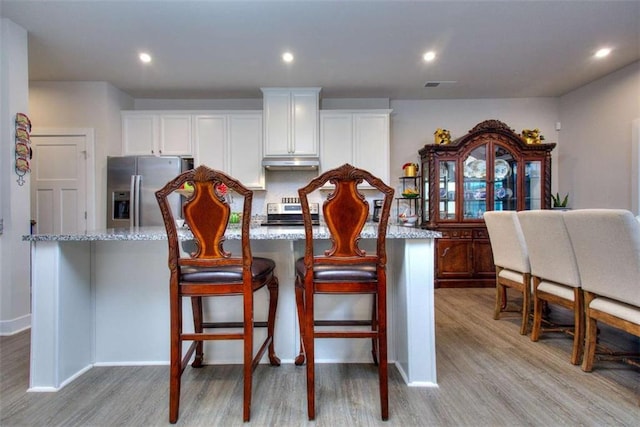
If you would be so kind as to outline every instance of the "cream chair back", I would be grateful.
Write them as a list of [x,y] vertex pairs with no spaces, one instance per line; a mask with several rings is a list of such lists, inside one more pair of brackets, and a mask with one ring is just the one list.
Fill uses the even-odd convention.
[[574,248],[581,276],[583,289],[599,295],[640,307],[640,225],[631,212],[625,210],[609,209],[585,209],[566,212],[564,217]]
[[580,287],[581,280],[570,237],[563,219],[563,212],[551,210],[532,210],[518,212],[518,218],[521,225],[528,250],[532,276],[538,277],[544,280],[553,282],[572,287]]
[[529,259],[525,241],[516,211],[488,211],[484,213],[484,218],[488,231],[495,265],[506,269],[524,273],[530,273],[530,268]]

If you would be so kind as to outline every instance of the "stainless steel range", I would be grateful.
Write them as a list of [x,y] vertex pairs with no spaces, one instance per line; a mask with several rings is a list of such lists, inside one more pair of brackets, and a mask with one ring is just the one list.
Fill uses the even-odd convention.
[[[268,226],[303,226],[302,209],[298,198],[284,198],[282,203],[267,203],[267,220],[261,224],[263,225]],[[313,225],[319,225],[319,203],[310,203],[310,209]]]

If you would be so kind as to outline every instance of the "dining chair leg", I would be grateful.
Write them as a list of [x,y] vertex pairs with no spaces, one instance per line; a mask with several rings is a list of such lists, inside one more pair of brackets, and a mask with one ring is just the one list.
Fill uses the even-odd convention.
[[574,288],[574,328],[573,347],[571,359],[571,363],[575,365],[580,364],[583,355],[584,337],[584,304],[582,290],[579,288]]
[[498,320],[500,316],[500,313],[503,307],[503,296],[504,298],[505,303],[506,301],[505,288],[501,285],[498,283],[496,283],[496,294],[495,299],[494,314],[493,319]]
[[[203,326],[202,328],[203,320],[202,297],[192,297],[191,299],[193,319],[194,323],[194,333],[203,333]],[[197,341],[195,355],[194,360],[191,366],[195,368],[203,367],[203,341],[201,340]]]
[[[530,290],[523,286],[523,288],[522,316],[520,332],[521,335],[526,335],[528,331],[528,327],[530,307]],[[528,284],[530,281],[528,279],[524,282]]]
[[275,352],[274,333],[275,322],[277,307],[279,283],[277,277],[274,277],[272,281],[269,282],[267,286],[269,293],[269,309],[267,325],[267,331],[270,341],[268,349],[268,355],[271,366],[280,366],[281,362],[279,358],[277,357]]
[[533,313],[533,318],[530,339],[535,342],[539,340],[541,330],[541,326],[543,307],[543,301],[538,298],[535,295],[533,303],[534,304]]
[[581,369],[586,372],[591,372],[592,370],[595,357],[596,344],[597,340],[597,321],[589,316],[589,306],[594,297],[592,293],[584,291],[584,299],[583,303],[585,308],[584,313],[585,311],[585,345]]

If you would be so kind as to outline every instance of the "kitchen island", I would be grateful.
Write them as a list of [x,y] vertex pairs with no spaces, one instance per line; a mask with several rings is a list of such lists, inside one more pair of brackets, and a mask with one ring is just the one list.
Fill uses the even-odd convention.
[[[169,364],[169,276],[166,234],[163,226],[127,229],[110,229],[81,234],[27,235],[23,239],[31,242],[32,310],[30,391],[56,391],[93,366],[140,365]],[[387,231],[388,277],[389,361],[396,365],[407,384],[411,386],[436,386],[436,376],[433,285],[434,240],[440,233],[421,229],[391,225]],[[295,304],[293,261],[304,253],[304,231],[302,227],[262,227],[257,225],[251,227],[251,243],[253,255],[274,258],[280,283],[275,335],[275,349],[283,363],[292,363],[299,351],[299,332]],[[370,340],[322,340],[315,345],[317,363],[371,362]],[[326,298],[315,303],[317,314],[344,315],[363,320],[370,316],[370,296],[356,296],[349,300]],[[210,364],[242,363],[242,342],[206,342],[205,359]],[[205,308],[230,321],[238,319],[242,304],[230,297],[213,302]],[[367,224],[361,235],[361,245],[365,250],[374,251],[377,224]],[[233,253],[240,253],[240,228],[229,228],[225,247]],[[266,319],[267,290],[256,298],[256,321]],[[319,251],[330,243],[326,227],[318,226],[313,228]],[[192,234],[186,229],[179,229],[180,239],[188,244]],[[256,343],[264,330],[258,327]],[[185,319],[185,331],[190,325],[190,319]],[[192,311],[185,306],[185,316]]]

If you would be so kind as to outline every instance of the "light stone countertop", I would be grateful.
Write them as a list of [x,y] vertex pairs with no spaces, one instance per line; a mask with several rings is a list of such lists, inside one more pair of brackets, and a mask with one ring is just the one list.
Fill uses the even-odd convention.
[[[23,241],[144,241],[167,240],[165,227],[135,227],[133,228],[111,229],[99,230],[73,234],[47,234],[25,235],[21,236]],[[303,240],[305,236],[303,227],[293,226],[258,226],[251,226],[250,235],[251,240]],[[413,227],[390,225],[387,230],[387,239],[428,239],[442,237],[440,232]],[[377,224],[366,224],[360,238],[377,238]],[[329,234],[326,226],[313,226],[314,239],[329,239]],[[227,240],[239,240],[241,235],[239,226],[230,226],[225,236]],[[179,232],[180,240],[192,240],[192,233],[186,228],[180,228]]]

